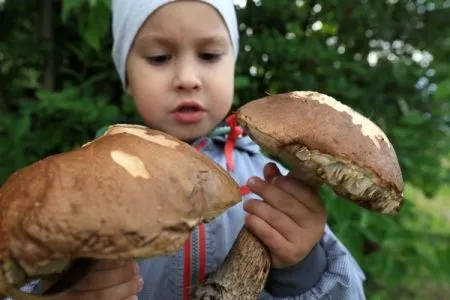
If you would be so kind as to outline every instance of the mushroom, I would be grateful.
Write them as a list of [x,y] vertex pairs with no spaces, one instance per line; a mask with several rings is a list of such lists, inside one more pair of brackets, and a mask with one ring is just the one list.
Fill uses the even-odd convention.
[[[403,193],[404,185],[401,171],[394,148],[383,131],[370,120],[354,110],[333,98],[321,93],[310,91],[295,91],[276,95],[272,95],[247,103],[237,111],[238,122],[259,146],[266,153],[289,166],[290,174],[300,181],[317,188],[323,184],[332,188],[336,194],[360,206],[375,212],[394,215],[398,213],[403,203]],[[213,273],[207,276],[206,281],[194,291],[194,299],[256,299],[263,289],[270,266],[270,258],[262,243],[248,231],[244,227],[222,265]]]
[[[228,208],[240,201],[239,186],[227,172],[212,160],[189,145],[167,134],[141,126],[118,124],[110,127],[104,135],[76,149],[44,158],[17,171],[10,176],[0,190],[0,295],[11,296],[15,299],[51,299],[65,291],[88,272],[97,260],[136,259],[170,254],[178,251],[198,224],[211,221]],[[55,285],[49,289],[43,297],[21,292],[18,287],[34,279],[56,274],[60,276]]]

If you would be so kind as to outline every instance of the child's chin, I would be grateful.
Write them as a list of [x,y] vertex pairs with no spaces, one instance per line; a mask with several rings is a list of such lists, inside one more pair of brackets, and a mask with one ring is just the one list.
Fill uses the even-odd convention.
[[197,129],[186,128],[175,133],[175,131],[173,134],[175,137],[185,142],[190,143],[191,143],[199,139],[200,137],[205,136],[209,133],[209,131],[205,129]]

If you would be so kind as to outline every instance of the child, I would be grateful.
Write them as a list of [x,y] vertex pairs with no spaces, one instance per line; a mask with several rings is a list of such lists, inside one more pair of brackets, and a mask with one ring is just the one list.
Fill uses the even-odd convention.
[[199,226],[185,246],[174,255],[143,260],[136,265],[132,262],[119,262],[101,263],[80,285],[59,299],[106,299],[110,300],[135,299],[147,300],[154,299],[189,299],[190,287],[197,285],[222,262],[244,224],[267,246],[271,253],[272,265],[266,287],[260,299],[329,299],[356,300],[365,298],[362,286],[364,275],[352,257],[327,226],[324,206],[314,191],[290,177],[282,166],[262,155],[258,146],[247,136],[241,135],[233,117],[226,118],[232,105],[235,63],[238,52],[238,32],[235,11],[231,0],[187,1],[151,0],[113,0],[113,32],[114,36],[113,59],[125,90],[133,97],[139,114],[147,126],[163,131],[190,143],[227,169],[243,188],[243,202],[231,208],[211,223]]

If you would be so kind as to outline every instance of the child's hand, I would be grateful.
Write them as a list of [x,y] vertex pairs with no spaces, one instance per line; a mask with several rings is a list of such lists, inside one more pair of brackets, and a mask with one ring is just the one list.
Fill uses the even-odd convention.
[[[133,300],[138,298],[132,298],[139,293],[143,286],[143,284],[139,276],[139,273],[137,265],[134,261],[105,261],[97,264],[94,270],[89,275],[70,291],[55,299],[60,300],[77,300],[81,299],[86,300]],[[50,284],[47,282],[43,282],[44,288]]]
[[271,253],[272,266],[276,268],[282,268],[294,265],[303,260],[317,243],[323,235],[326,222],[326,215],[324,205],[316,193],[310,188],[288,175],[283,177],[274,163],[269,163],[264,168],[264,176],[266,181],[256,177],[250,178],[247,184],[252,191],[264,199],[264,201],[253,199],[248,200],[244,205],[244,209],[249,213],[246,217],[245,223],[247,228],[266,245]]

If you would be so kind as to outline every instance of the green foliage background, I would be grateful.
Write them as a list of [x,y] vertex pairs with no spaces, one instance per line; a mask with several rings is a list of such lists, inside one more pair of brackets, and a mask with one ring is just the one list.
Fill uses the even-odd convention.
[[[450,175],[450,20],[450,2],[441,0],[313,1],[301,0],[249,1],[245,8],[238,7],[241,37],[241,51],[237,69],[235,107],[270,93],[279,93],[294,90],[317,90],[333,96],[371,118],[388,134],[398,154],[407,187],[406,193],[407,203],[398,217],[386,217],[362,210],[340,199],[328,190],[323,191],[329,210],[331,226],[356,257],[368,277],[366,286],[368,299],[443,299],[450,291],[447,287],[450,280],[450,231],[448,217],[450,209],[448,202]],[[4,182],[12,172],[43,157],[77,147],[92,138],[99,127],[115,122],[138,122],[132,101],[124,95],[111,61],[110,0],[16,1],[6,0],[0,8],[0,182]],[[442,190],[438,212],[429,209],[432,197]]]

